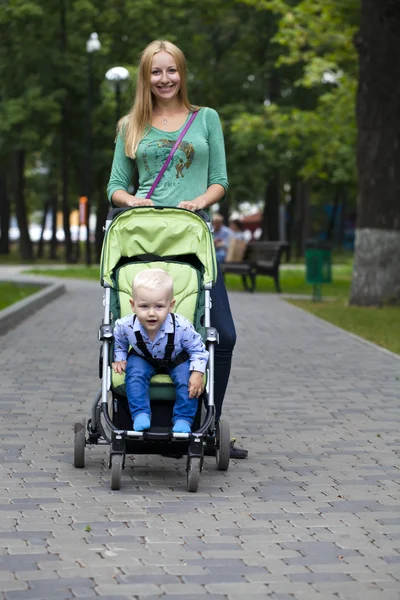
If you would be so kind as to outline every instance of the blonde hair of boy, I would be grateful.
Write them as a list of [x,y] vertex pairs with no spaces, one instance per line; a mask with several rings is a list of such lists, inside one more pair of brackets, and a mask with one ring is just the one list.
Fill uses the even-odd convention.
[[164,289],[169,295],[169,299],[172,300],[173,296],[173,280],[169,274],[162,269],[153,268],[155,269],[147,269],[138,273],[134,278],[132,284],[132,298],[135,299],[135,292],[138,288],[149,289],[147,290]]
[[134,103],[129,114],[122,118],[118,124],[117,131],[123,128],[125,136],[125,154],[134,160],[138,145],[142,139],[148,132],[151,124],[153,108],[154,107],[150,84],[152,62],[154,55],[162,51],[168,52],[174,59],[180,78],[180,89],[178,95],[179,100],[183,107],[191,111],[195,111],[198,107],[191,105],[188,98],[187,87],[186,62],[183,52],[174,44],[166,40],[155,40],[148,45],[144,50],[141,56],[137,74],[136,90]]

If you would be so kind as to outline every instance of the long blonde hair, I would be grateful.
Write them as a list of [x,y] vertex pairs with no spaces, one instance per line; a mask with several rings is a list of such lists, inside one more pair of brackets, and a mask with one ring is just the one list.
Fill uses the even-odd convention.
[[135,158],[137,148],[141,140],[148,132],[151,125],[153,106],[154,105],[150,85],[151,68],[154,55],[162,51],[168,52],[174,58],[177,69],[180,76],[180,88],[178,94],[179,99],[185,108],[192,111],[198,108],[190,104],[188,97],[187,90],[186,62],[184,54],[177,46],[170,42],[165,40],[155,40],[148,45],[142,53],[139,65],[137,76],[136,91],[134,103],[129,113],[121,119],[118,125],[118,130],[124,128],[125,140],[125,154],[131,158]]

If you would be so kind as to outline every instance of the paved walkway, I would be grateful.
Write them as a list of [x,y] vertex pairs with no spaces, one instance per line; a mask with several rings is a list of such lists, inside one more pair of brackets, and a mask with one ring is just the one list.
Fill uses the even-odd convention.
[[265,600],[399,600],[400,582],[399,360],[295,308],[273,295],[235,293],[231,297],[239,338],[235,354],[233,374],[225,407],[234,433],[249,450],[249,460],[233,462],[227,473],[218,472],[211,457],[206,462],[197,495],[185,492],[185,460],[141,456],[128,458],[120,492],[110,491],[106,447],[87,450],[87,468],[78,471],[72,467],[73,423],[77,416],[87,414],[99,383],[97,330],[102,316],[101,289],[96,283],[67,281],[68,292],[1,338],[0,585],[1,600],[60,600],[69,598],[203,600]]

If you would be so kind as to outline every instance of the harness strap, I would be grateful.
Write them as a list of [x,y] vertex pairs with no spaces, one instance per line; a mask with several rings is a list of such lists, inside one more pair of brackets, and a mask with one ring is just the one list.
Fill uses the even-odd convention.
[[[144,341],[140,331],[135,331],[136,344],[142,355],[139,354],[132,348],[130,352],[144,358],[158,370],[175,367],[189,359],[189,355],[185,350],[180,353],[172,360],[172,354],[175,348],[175,335],[176,321],[174,313],[170,313],[173,321],[173,331],[168,333],[168,337],[164,357],[160,359],[153,357],[149,351],[145,342]],[[135,323],[136,315],[134,315],[133,324]]]
[[175,335],[176,321],[174,313],[170,313],[172,318],[173,324],[173,332],[168,333],[168,338],[165,350],[164,361],[171,361],[172,354],[175,348]]

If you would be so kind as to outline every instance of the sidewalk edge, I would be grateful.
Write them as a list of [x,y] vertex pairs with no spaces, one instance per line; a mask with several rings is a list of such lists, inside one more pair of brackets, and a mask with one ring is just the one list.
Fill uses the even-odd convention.
[[42,308],[47,304],[54,300],[66,292],[66,288],[63,283],[38,280],[32,281],[32,279],[28,280],[18,279],[18,283],[29,285],[35,284],[44,287],[40,290],[0,311],[0,336],[5,334],[18,325],[25,319]]

